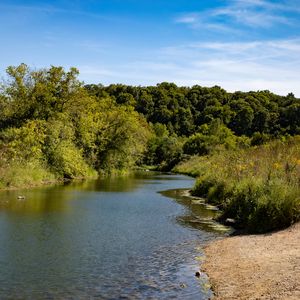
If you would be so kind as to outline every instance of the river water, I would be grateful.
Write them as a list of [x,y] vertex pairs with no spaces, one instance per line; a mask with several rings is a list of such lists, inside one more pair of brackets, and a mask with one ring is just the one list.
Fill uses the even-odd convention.
[[[213,208],[204,206],[203,201],[187,197],[187,190],[193,186],[194,180],[186,176],[145,172],[139,172],[123,178],[102,179],[21,191],[6,191],[0,193],[0,299],[208,299],[211,295],[206,276],[195,277],[195,272],[199,270],[199,265],[203,259],[202,247],[207,242],[225,234],[224,230],[210,219],[217,213]],[[26,199],[17,199],[18,195],[23,195]]]

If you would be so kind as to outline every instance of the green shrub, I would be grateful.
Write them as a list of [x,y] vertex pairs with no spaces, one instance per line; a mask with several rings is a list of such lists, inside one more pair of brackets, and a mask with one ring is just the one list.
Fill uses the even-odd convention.
[[215,186],[217,185],[217,179],[210,176],[204,175],[199,177],[198,177],[195,185],[192,191],[192,194],[198,196],[203,197],[207,197],[210,189]]
[[248,178],[236,183],[229,198],[227,202],[224,206],[223,218],[234,218],[238,227],[243,228],[247,228],[249,219],[255,211],[258,204],[259,199],[264,193],[263,189],[263,185],[260,181]]
[[97,173],[91,169],[83,159],[81,151],[77,148],[76,148],[74,144],[68,141],[62,141],[53,151],[50,155],[51,155],[50,160],[52,169],[61,177],[68,179],[72,179],[78,177],[85,177],[92,176]]
[[299,192],[296,187],[288,186],[283,182],[279,180],[276,180],[265,186],[263,193],[259,199],[257,205],[253,214],[249,216],[249,221],[248,226],[251,231],[259,232],[263,232],[287,227],[296,222],[300,220],[300,201]]
[[215,186],[210,187],[208,192],[207,197],[208,202],[212,204],[217,205],[221,208],[222,208],[226,205],[226,201],[231,197],[233,192],[233,188],[232,184],[228,179],[228,181],[220,179],[213,185]]

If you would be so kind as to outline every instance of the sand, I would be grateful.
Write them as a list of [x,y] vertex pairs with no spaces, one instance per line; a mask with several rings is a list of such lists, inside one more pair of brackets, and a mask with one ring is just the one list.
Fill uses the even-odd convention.
[[248,235],[231,237],[216,241],[205,247],[206,260],[202,268],[208,275],[215,294],[214,299],[285,299],[300,300],[300,223],[297,224],[285,230],[262,235]]

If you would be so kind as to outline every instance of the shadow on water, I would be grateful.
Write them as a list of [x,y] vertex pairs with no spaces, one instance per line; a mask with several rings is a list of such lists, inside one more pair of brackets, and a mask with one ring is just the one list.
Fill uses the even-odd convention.
[[175,189],[159,192],[165,196],[174,199],[178,203],[182,205],[186,208],[184,215],[177,216],[176,221],[184,226],[190,227],[195,229],[202,230],[210,232],[222,232],[230,234],[233,232],[232,228],[222,225],[214,220],[221,214],[217,207],[207,204],[206,204],[204,199],[190,195],[189,190],[185,189]]

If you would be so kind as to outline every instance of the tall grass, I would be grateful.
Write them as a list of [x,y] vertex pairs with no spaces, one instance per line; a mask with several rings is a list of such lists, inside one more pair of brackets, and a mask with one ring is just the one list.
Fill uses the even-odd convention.
[[[76,162],[72,166],[70,162],[67,166],[68,161],[64,161],[61,165],[61,169],[50,168],[46,163],[40,160],[34,159],[26,161],[14,161],[8,164],[3,164],[0,168],[0,189],[4,189],[27,188],[64,181],[66,177],[62,175],[61,170],[70,170],[70,175],[72,171],[75,175],[71,179],[94,178],[98,177],[98,173],[94,170],[90,168],[83,165],[84,168],[78,168],[79,172],[74,168],[82,166]],[[79,173],[82,171],[85,173]],[[74,172],[74,169],[77,173]]]
[[262,146],[236,151],[227,151],[203,157],[193,157],[188,161],[181,163],[173,171],[198,176],[193,192],[196,195],[206,198],[208,202],[219,206],[223,211],[221,219],[231,218],[235,219],[237,227],[244,228],[252,232],[263,232],[286,227],[300,220],[300,136],[282,141],[277,140]]
[[21,162],[13,162],[8,165],[2,166],[0,169],[0,189],[4,188],[12,188],[29,187],[43,184],[56,181],[58,178],[56,175],[49,171],[46,165],[37,160],[28,160],[30,161],[19,163]]

